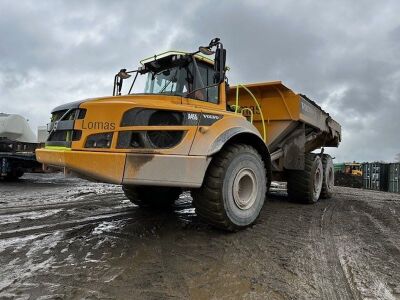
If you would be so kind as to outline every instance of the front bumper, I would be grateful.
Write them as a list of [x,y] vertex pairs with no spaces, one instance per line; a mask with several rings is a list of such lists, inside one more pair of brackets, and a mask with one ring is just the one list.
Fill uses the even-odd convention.
[[43,149],[36,149],[37,160],[44,164],[48,165],[64,167],[84,177],[98,181],[117,184],[132,185],[143,185],[170,186],[194,188],[201,186],[210,159],[205,156],[195,156],[152,154],[128,153],[115,153],[83,151]]

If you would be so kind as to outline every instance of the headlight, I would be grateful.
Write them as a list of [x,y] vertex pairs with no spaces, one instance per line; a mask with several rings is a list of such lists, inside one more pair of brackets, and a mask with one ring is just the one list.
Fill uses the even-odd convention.
[[88,136],[88,137],[85,144],[85,148],[110,148],[112,140],[113,134],[114,133],[110,132],[108,133],[103,133],[95,134]]

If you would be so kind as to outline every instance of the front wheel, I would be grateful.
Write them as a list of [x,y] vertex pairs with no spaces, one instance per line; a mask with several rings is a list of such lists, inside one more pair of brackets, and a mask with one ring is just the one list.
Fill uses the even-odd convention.
[[15,181],[17,180],[24,175],[24,171],[20,168],[18,168],[6,174],[8,175],[4,176],[4,180],[9,181]]
[[122,188],[125,195],[132,203],[140,207],[158,209],[167,208],[172,206],[182,192],[180,188],[172,187],[148,186],[128,186],[124,185]]
[[213,158],[207,171],[202,187],[192,191],[193,203],[196,209],[196,212],[201,219],[214,226],[226,230],[235,231],[251,225],[258,217],[265,200],[267,188],[267,182],[265,166],[260,154],[252,147],[244,144],[234,144],[226,147],[222,150]]

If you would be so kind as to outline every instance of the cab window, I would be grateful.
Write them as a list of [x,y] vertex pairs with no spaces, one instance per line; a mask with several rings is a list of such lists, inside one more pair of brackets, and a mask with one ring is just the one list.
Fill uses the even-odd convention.
[[197,65],[200,72],[195,71],[195,85],[194,89],[201,89],[193,93],[194,97],[199,100],[205,101],[217,104],[218,102],[218,85],[206,88],[203,88],[214,84],[214,70],[212,66],[201,62],[197,61]]

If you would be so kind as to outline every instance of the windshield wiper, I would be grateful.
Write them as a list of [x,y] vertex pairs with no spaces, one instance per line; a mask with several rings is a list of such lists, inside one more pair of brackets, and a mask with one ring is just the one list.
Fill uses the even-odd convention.
[[[176,77],[178,70],[177,68],[176,70],[170,81],[168,81],[165,85],[160,91],[159,93],[163,93],[165,89],[169,86],[169,85],[174,79],[176,82],[177,78]],[[172,91],[171,92],[172,94]]]

